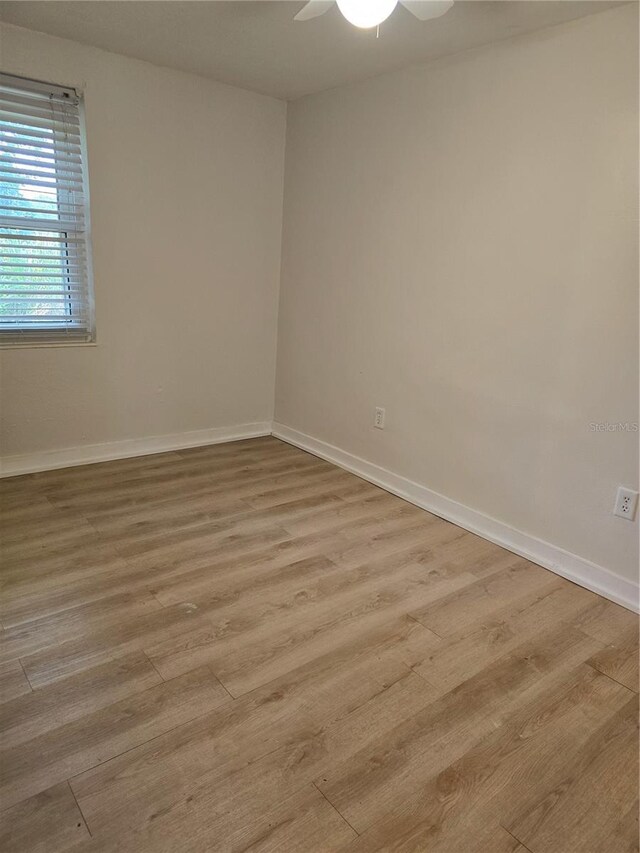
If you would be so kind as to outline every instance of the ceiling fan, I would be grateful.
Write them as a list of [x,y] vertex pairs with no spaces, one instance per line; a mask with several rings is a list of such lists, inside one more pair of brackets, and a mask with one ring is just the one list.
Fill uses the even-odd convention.
[[306,21],[324,14],[337,2],[338,7],[345,18],[351,23],[357,27],[365,29],[376,27],[390,16],[398,2],[420,20],[425,21],[439,17],[447,12],[453,6],[453,0],[309,0],[299,13],[293,19],[297,21]]

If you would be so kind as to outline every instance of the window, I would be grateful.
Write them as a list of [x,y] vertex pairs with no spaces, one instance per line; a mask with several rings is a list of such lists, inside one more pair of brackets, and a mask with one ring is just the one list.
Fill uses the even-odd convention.
[[0,74],[0,345],[23,345],[91,342],[94,338],[87,195],[81,100],[77,91]]

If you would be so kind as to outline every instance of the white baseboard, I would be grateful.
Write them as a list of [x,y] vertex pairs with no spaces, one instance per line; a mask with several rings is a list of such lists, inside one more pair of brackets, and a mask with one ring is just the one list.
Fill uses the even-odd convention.
[[119,459],[141,456],[194,447],[264,436],[271,434],[271,422],[267,421],[228,427],[213,428],[137,439],[125,440],[22,455],[8,456],[0,459],[0,477],[8,477],[37,472]]
[[335,464],[384,489],[420,507],[604,597],[633,611],[638,612],[639,589],[637,585],[603,567],[547,542],[530,535],[444,496],[408,479],[358,457],[330,444],[278,423],[273,423],[272,435]]

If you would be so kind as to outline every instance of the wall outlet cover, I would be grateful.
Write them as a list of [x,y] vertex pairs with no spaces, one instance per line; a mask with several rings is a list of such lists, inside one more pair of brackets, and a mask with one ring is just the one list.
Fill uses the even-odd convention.
[[617,491],[616,499],[614,507],[613,514],[619,517],[632,521],[635,517],[638,500],[638,492],[622,486],[620,486]]

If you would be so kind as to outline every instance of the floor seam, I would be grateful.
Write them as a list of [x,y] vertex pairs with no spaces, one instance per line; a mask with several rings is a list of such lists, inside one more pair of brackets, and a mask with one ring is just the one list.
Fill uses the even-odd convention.
[[69,779],[67,779],[67,783],[70,791],[73,797],[80,814],[90,837],[94,837],[93,836],[85,816],[84,815],[77,798],[74,792]]
[[160,600],[155,592],[147,587],[145,587],[145,588],[147,592],[152,598],[156,603],[158,603],[161,608],[165,608],[166,606]]
[[23,664],[22,660],[18,657],[18,662],[21,668],[25,678],[32,692],[35,692],[35,689],[32,684],[28,676]]
[[638,695],[638,691],[636,691],[632,688],[616,679],[612,676],[605,672],[601,670],[588,660],[584,662],[596,672],[629,691],[633,695]]
[[147,653],[143,648],[142,653],[154,670],[158,675],[162,682],[166,683],[166,680],[159,671]]
[[341,818],[356,834],[359,838],[360,833],[354,828],[346,818],[317,785],[314,781],[310,781],[312,785],[337,813]]
[[529,847],[528,847],[515,835],[502,824],[499,824],[504,831],[510,836],[529,853],[533,853],[532,852]]
[[217,711],[219,706],[214,706],[206,711],[187,720],[181,722],[150,738],[132,746],[126,749],[121,752],[111,756],[79,771],[69,778],[69,782],[93,770],[117,759],[137,749],[140,749],[161,738],[181,728],[192,724],[206,716]]
[[407,665],[409,667],[410,671],[420,678],[424,682],[426,683],[428,687],[433,688],[431,689],[436,690],[439,688],[421,674],[415,667]]
[[434,634],[440,641],[446,639],[440,635],[435,631],[431,628],[425,625],[418,619],[410,613],[406,613],[406,616],[426,630]]
[[207,667],[216,680],[234,702],[240,697],[235,697],[222,681],[213,669],[213,667],[208,663]]

